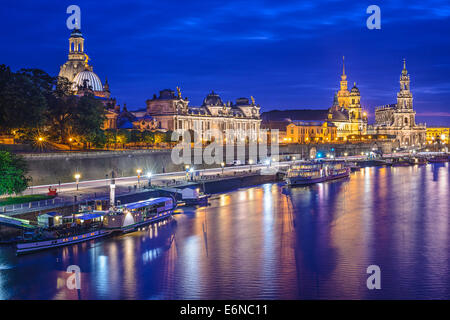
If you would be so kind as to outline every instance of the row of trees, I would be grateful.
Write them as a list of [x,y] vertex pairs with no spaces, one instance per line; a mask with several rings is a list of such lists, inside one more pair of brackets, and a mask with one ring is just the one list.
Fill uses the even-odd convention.
[[25,142],[37,141],[38,137],[45,136],[48,140],[60,143],[67,143],[69,137],[77,136],[79,141],[85,145],[100,145],[106,141],[105,135],[101,128],[105,119],[105,106],[90,93],[80,97],[74,95],[71,82],[65,78],[53,77],[38,69],[22,69],[14,73],[7,65],[0,65],[0,134],[14,134],[16,138]]
[[117,130],[107,130],[105,133],[106,140],[105,142],[108,147],[114,146],[123,148],[126,145],[132,144],[142,146],[149,146],[158,145],[162,143],[170,143],[171,139],[172,131],[165,132],[161,132],[155,131],[156,132],[134,130],[120,129]]

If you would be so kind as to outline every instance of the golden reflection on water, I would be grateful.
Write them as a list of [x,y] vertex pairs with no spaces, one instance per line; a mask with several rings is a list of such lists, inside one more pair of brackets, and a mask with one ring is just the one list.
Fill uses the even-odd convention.
[[[60,286],[65,269],[69,264],[79,264],[83,273],[83,299],[216,299],[377,298],[449,298],[450,276],[449,253],[450,249],[449,224],[450,200],[448,194],[450,182],[449,168],[447,164],[409,167],[366,168],[351,174],[351,178],[307,187],[288,188],[279,184],[267,184],[213,196],[208,207],[193,209],[184,208],[185,214],[175,215],[171,223],[162,223],[134,233],[41,253],[21,260],[10,253],[0,255],[0,265],[13,265],[14,269],[8,271],[8,277],[0,275],[0,296],[8,297],[58,298],[77,299],[77,295]],[[382,272],[382,292],[366,290],[366,267],[373,264],[379,265]],[[36,285],[45,289],[26,293],[30,276]],[[6,289],[13,284],[18,289],[12,293]],[[34,268],[29,267],[32,260]]]

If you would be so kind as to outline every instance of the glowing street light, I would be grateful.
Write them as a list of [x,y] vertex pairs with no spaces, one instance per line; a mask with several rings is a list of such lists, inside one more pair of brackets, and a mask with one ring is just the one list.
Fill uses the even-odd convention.
[[151,179],[153,174],[151,173],[153,172],[147,172],[146,176],[147,176],[148,180],[148,184],[150,188],[151,186]]
[[142,172],[142,169],[137,169],[136,171],[138,175],[137,177],[138,179],[138,188],[140,185],[140,176]]
[[76,173],[74,176],[74,177],[76,180],[76,189],[78,192],[79,188],[79,180],[81,176],[79,173]]

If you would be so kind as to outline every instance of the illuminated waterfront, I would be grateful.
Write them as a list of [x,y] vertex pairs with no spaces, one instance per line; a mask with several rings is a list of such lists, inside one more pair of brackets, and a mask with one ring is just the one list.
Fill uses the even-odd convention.
[[[449,214],[450,210],[450,170],[448,163],[421,166],[386,168],[367,168],[352,174],[350,179],[306,187],[288,189],[280,184],[269,184],[213,196],[210,206],[176,215],[173,222],[136,233],[20,257],[16,257],[12,248],[0,246],[0,299],[78,299],[77,293],[66,288],[66,268],[70,265],[79,265],[82,273],[81,299],[228,299],[369,298],[450,298]],[[381,290],[369,291],[366,286],[366,267],[373,264],[381,267]]]

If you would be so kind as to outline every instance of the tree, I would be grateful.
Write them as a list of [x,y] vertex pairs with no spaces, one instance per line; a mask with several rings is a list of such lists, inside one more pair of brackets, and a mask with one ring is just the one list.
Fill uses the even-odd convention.
[[96,145],[105,144],[105,137],[102,128],[106,117],[105,114],[105,108],[102,102],[96,98],[93,94],[85,94],[78,99],[75,109],[73,111],[73,116],[71,124],[73,132],[81,137],[81,140],[88,145],[92,144]]
[[26,176],[28,172],[27,164],[23,158],[12,153],[5,151],[0,151],[0,195],[8,194],[9,195],[20,193],[28,188],[28,184],[31,180],[31,178]]
[[51,135],[55,140],[64,143],[71,134],[72,123],[74,118],[74,114],[79,98],[73,95],[72,84],[67,78],[61,77],[57,79],[57,83],[53,92],[47,96],[48,109],[46,115],[47,123],[49,127]]
[[55,79],[51,77],[43,71],[38,69],[23,69],[16,73],[12,72],[9,67],[0,64],[0,127],[2,132],[9,132],[14,129],[23,128],[30,129],[36,129],[43,125],[44,120],[43,116],[47,107],[47,103],[46,96],[50,93]]

